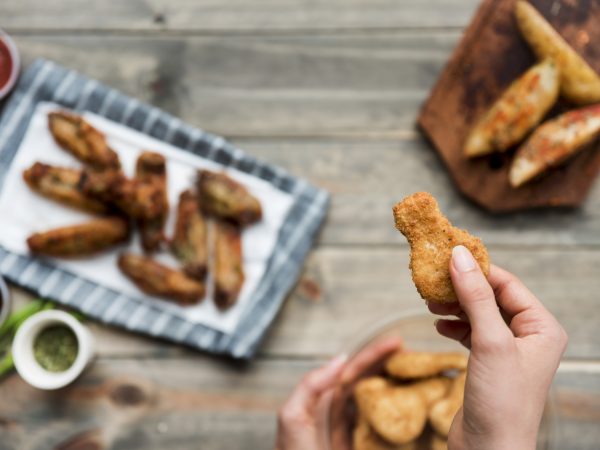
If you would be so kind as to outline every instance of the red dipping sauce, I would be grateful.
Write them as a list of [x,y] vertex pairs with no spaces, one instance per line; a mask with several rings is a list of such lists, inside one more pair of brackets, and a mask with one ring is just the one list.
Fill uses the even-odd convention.
[[19,66],[19,59],[16,47],[10,37],[0,30],[0,98],[4,97],[13,87],[17,78]]

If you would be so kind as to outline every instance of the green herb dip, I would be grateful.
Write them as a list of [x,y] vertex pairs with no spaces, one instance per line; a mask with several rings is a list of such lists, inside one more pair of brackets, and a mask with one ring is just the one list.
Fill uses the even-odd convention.
[[78,341],[73,331],[69,328],[63,325],[55,325],[43,329],[36,337],[34,343],[34,355],[37,362],[45,369],[51,372],[61,372],[65,371],[71,367],[76,359],[78,352]]

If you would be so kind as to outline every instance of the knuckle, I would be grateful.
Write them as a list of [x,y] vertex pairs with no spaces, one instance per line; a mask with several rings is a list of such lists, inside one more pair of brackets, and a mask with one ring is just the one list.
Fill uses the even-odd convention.
[[471,304],[478,304],[485,303],[489,302],[493,295],[490,288],[486,286],[477,285],[470,288],[467,292],[468,299]]

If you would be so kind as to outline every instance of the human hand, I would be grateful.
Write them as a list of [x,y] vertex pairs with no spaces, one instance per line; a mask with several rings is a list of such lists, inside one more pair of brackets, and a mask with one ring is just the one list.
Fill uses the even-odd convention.
[[[278,415],[278,425],[276,450],[290,450],[323,449],[328,428],[331,429],[331,447],[337,450],[350,450],[349,424],[352,419],[352,411],[348,409],[348,404],[355,382],[361,377],[378,371],[387,357],[399,349],[401,340],[395,338],[386,338],[364,348],[349,360],[344,356],[338,356],[323,366],[306,374],[282,407]],[[328,420],[326,414],[328,408],[330,412]]]
[[441,319],[435,323],[440,334],[458,341],[471,350],[468,367],[463,406],[454,419],[448,439],[448,450],[501,450],[508,449],[531,450],[536,448],[537,435],[548,392],[568,340],[566,333],[556,319],[530,291],[511,273],[492,265],[487,281],[468,249],[458,246],[453,249],[450,272],[459,303],[450,304],[428,304],[430,311],[436,314],[457,316],[458,320]]

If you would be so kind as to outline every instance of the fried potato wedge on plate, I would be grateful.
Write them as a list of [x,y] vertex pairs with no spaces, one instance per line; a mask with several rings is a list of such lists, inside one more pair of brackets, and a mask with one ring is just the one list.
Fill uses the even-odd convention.
[[48,123],[51,133],[58,144],[84,163],[97,170],[118,169],[120,165],[119,159],[117,153],[109,147],[103,134],[91,125],[80,116],[62,111],[55,111],[48,114]]
[[515,12],[518,25],[523,36],[540,59],[551,58],[556,62],[560,73],[560,84],[561,94],[567,99],[577,104],[587,104],[600,102],[600,77],[594,70],[560,35],[532,5],[523,0],[518,0]]
[[514,187],[519,187],[547,171],[551,168],[559,165],[582,149],[600,133],[600,104],[566,112],[552,120],[546,122],[539,127],[517,151],[509,172],[509,182]]
[[23,172],[23,177],[28,186],[34,191],[45,197],[71,207],[87,212],[99,214],[103,214],[108,212],[110,208],[104,203],[93,197],[83,192],[80,183],[83,171],[70,168],[53,166],[38,162],[32,166]]
[[557,100],[559,92],[559,73],[555,63],[552,59],[546,59],[531,68],[511,84],[502,95],[483,116],[468,135],[464,148],[465,155],[469,157],[476,157],[497,151],[502,152],[519,142],[530,130],[538,124]]
[[201,300],[205,294],[205,288],[204,284],[190,278],[184,273],[165,266],[145,256],[142,256],[126,253],[120,256],[118,260],[118,265],[122,272],[141,290],[147,294],[164,298],[182,304],[194,304]]
[[40,233],[35,233],[27,239],[27,243],[32,253],[41,254],[54,257],[81,257],[93,255],[116,245],[127,241],[129,237],[129,224],[125,219],[118,217],[107,217],[93,220],[87,223],[59,228]]

